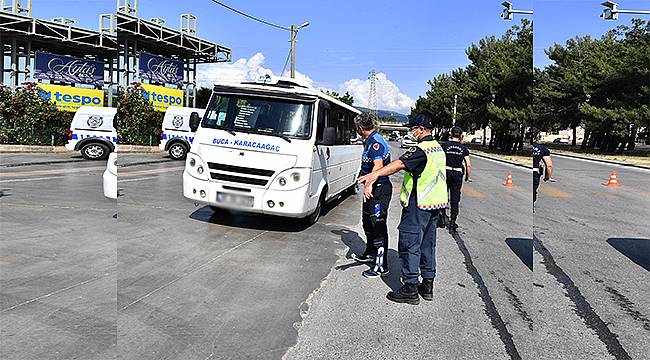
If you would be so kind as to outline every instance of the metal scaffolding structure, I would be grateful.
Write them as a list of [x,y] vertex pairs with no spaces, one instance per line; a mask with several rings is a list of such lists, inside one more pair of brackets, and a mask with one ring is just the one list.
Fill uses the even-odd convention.
[[139,56],[141,52],[145,52],[158,55],[183,62],[184,66],[184,79],[183,84],[186,106],[196,106],[196,76],[197,64],[206,63],[230,62],[232,58],[231,49],[196,37],[196,17],[191,14],[181,14],[180,30],[176,30],[166,27],[164,19],[156,18],[145,20],[138,17],[137,0],[132,3],[130,0],[118,0],[118,11],[116,15],[116,22],[118,37],[118,73],[120,85],[126,86],[132,82],[138,80]]
[[108,105],[111,107],[117,71],[117,38],[114,25],[109,23],[115,19],[113,14],[100,15],[100,31],[86,29],[74,26],[74,19],[58,18],[51,21],[31,17],[31,0],[24,8],[18,0],[13,0],[11,4],[8,0],[3,0],[0,9],[0,49],[2,56],[0,60],[0,79],[2,83],[14,88],[24,82],[33,80],[31,67],[37,51],[54,53],[101,61],[105,62],[105,85],[108,95]]

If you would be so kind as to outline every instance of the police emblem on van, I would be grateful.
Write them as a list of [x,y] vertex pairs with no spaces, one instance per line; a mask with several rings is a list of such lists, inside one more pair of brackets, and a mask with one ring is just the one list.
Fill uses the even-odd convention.
[[175,115],[172,120],[172,125],[176,128],[180,128],[183,124],[183,117],[179,115]]
[[100,127],[103,123],[103,117],[98,115],[92,115],[88,117],[87,123],[89,127],[94,129]]

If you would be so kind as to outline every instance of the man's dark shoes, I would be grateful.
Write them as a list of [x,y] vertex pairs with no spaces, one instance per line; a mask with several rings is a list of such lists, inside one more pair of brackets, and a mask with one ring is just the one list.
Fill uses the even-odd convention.
[[362,263],[369,263],[374,262],[376,255],[374,254],[366,254],[366,253],[359,255],[355,253],[351,253],[351,258],[356,261]]
[[420,300],[419,301],[418,291],[416,285],[408,284],[410,283],[405,283],[402,287],[396,291],[390,291],[386,296],[389,300],[400,303],[405,303],[413,305],[418,305]]
[[362,272],[362,275],[367,278],[376,278],[381,276],[382,277],[388,276],[390,273],[389,269],[376,271],[372,268],[366,270]]
[[423,279],[421,283],[418,286],[418,291],[424,300],[431,301],[433,300],[433,284],[434,280],[432,279]]

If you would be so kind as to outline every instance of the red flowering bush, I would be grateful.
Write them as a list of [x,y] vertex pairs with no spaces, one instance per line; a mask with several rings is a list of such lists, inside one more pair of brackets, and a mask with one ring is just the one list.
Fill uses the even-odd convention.
[[51,136],[54,136],[55,145],[61,145],[65,143],[68,129],[74,113],[59,111],[53,102],[42,98],[39,94],[37,83],[28,82],[14,90],[6,86],[0,85],[0,144],[51,145]]
[[117,97],[117,130],[119,141],[124,144],[144,145],[148,145],[151,137],[153,146],[159,143],[159,136],[162,120],[164,113],[154,111],[154,107],[150,101],[144,98],[140,83],[134,82],[125,89],[121,87]]

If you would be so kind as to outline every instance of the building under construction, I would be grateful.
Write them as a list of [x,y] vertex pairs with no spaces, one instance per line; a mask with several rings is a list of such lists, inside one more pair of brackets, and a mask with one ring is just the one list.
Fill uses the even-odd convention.
[[[205,63],[230,62],[232,57],[230,48],[196,37],[196,16],[188,13],[180,14],[180,25],[178,30],[167,27],[165,19],[157,18],[145,20],[138,17],[138,0],[117,0],[117,12],[98,15],[99,21],[98,30],[87,29],[76,26],[76,20],[63,17],[46,20],[32,17],[32,1],[8,0],[1,0],[0,23],[0,47],[2,54],[0,69],[2,84],[14,88],[27,81],[35,81],[34,66],[36,53],[41,52],[99,61],[104,64],[104,78],[102,84],[95,84],[94,88],[103,89],[107,94],[108,106],[112,106],[113,97],[119,85],[126,86],[134,81],[175,88],[184,92],[184,102],[186,106],[195,106],[197,64]],[[173,61],[180,66],[178,81],[169,81],[142,76],[140,62],[143,54]]]

